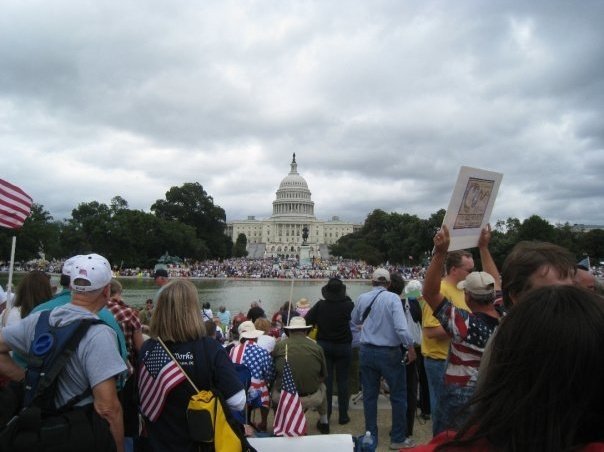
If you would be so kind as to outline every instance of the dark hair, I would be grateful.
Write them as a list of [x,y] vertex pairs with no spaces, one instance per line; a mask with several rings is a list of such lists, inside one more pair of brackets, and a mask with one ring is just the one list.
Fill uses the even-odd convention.
[[512,250],[504,260],[501,273],[502,283],[502,294],[504,303],[509,307],[512,304],[510,296],[518,296],[523,292],[530,289],[529,281],[532,275],[539,269],[544,266],[549,266],[557,271],[563,279],[574,273],[575,269],[575,258],[568,250],[562,247],[548,242],[532,241],[521,241],[516,244]]
[[70,284],[70,281],[71,279],[69,275],[61,274],[60,279],[60,285],[63,287],[68,288]]
[[539,288],[527,292],[502,323],[493,339],[490,359],[481,376],[481,383],[472,401],[471,415],[454,440],[436,449],[446,451],[450,446],[461,447],[486,441],[494,450],[515,451],[568,451],[591,442],[604,441],[604,361],[601,354],[604,347],[604,299],[594,293],[578,287],[558,285]]
[[396,294],[400,296],[404,289],[405,284],[404,280],[401,274],[397,272],[394,272],[390,274],[390,284],[387,290]]
[[41,271],[35,270],[26,274],[17,287],[16,296],[16,300],[14,306],[20,307],[20,311],[21,319],[25,317],[32,311],[34,307],[52,298],[52,290],[49,276]]
[[450,272],[452,268],[456,267],[460,267],[462,262],[463,257],[472,258],[472,254],[466,250],[457,250],[448,252],[445,260],[445,270],[447,275]]
[[213,320],[207,320],[204,322],[206,331],[206,336],[211,337],[215,337],[217,329],[216,325]]

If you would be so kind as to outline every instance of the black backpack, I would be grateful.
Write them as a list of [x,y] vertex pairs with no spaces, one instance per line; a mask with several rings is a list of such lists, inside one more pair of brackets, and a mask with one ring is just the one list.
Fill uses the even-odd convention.
[[107,421],[99,417],[91,404],[81,407],[74,406],[79,402],[92,394],[91,387],[74,397],[61,407],[57,408],[54,402],[57,391],[58,377],[90,326],[94,324],[103,323],[100,319],[81,319],[65,325],[55,327],[49,324],[50,311],[42,311],[36,325],[35,333],[27,358],[28,367],[23,385],[12,387],[13,400],[20,401],[13,411],[13,415],[0,430],[0,452],[41,451],[39,452],[111,451],[116,449]]

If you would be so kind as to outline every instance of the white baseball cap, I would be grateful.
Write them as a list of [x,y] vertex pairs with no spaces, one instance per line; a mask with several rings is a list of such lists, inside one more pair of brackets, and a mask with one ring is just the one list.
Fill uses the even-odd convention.
[[64,262],[62,270],[62,274],[67,276],[71,276],[71,269],[72,271],[74,261],[78,259],[82,255],[78,255],[71,257]]
[[[81,292],[88,292],[97,290],[102,288],[109,284],[112,278],[112,274],[110,264],[104,257],[97,254],[90,254],[75,257],[70,271],[71,283],[71,287],[74,291]],[[86,282],[89,284],[82,284]]]
[[373,273],[372,277],[372,281],[381,282],[379,281],[386,282],[390,282],[390,275],[389,271],[384,268],[377,268]]

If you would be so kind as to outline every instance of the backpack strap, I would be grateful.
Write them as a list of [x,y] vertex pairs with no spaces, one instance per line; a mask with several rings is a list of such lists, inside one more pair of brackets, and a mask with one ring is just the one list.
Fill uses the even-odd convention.
[[[78,346],[81,340],[92,324],[105,323],[98,319],[91,318],[78,320],[64,326],[54,327],[50,326],[49,321],[50,311],[42,311],[37,323],[34,338],[29,350],[24,400],[24,406],[29,406],[44,396],[47,389],[52,386]],[[90,386],[81,394],[71,399],[63,408],[70,408],[92,393]],[[48,409],[54,409],[53,401],[47,403],[52,406],[42,407]],[[54,394],[50,394],[51,398],[54,399]]]

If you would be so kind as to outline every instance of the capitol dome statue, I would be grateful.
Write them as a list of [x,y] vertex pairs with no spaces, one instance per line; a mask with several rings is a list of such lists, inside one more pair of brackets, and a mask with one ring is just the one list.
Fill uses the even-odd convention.
[[247,242],[248,257],[256,258],[269,257],[298,258],[302,246],[307,246],[312,259],[329,257],[328,245],[335,243],[342,236],[353,232],[362,226],[342,221],[335,215],[331,220],[325,221],[318,220],[314,214],[314,203],[306,180],[298,172],[295,152],[290,165],[290,172],[282,179],[273,202],[272,214],[268,219],[258,220],[252,215],[245,220],[228,221],[226,233],[235,241],[240,234],[245,234]]

